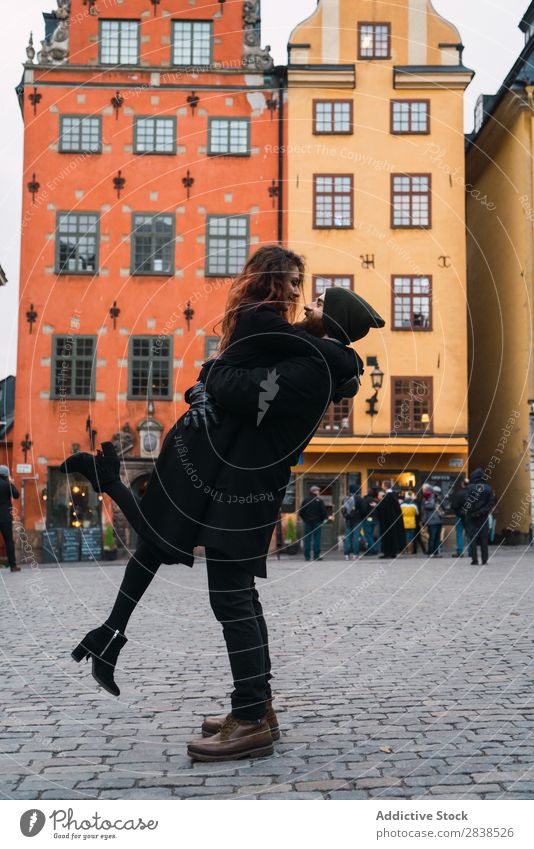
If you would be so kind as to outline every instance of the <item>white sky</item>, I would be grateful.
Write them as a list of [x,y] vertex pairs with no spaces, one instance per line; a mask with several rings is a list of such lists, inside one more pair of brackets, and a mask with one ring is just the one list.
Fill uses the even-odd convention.
[[[42,12],[56,8],[55,0],[23,0],[10,15],[5,16],[0,81],[0,100],[3,118],[0,163],[0,260],[9,280],[8,285],[0,288],[0,378],[15,372],[20,234],[22,165],[22,121],[14,89],[20,80],[29,32],[33,30],[36,47],[43,36]],[[474,104],[480,92],[491,93],[497,90],[522,47],[523,36],[516,26],[529,4],[528,0],[433,0],[435,9],[459,28],[465,46],[464,63],[477,74],[466,95],[466,129],[471,130]],[[270,44],[276,64],[285,64],[287,57],[286,46],[290,32],[298,22],[309,16],[316,6],[316,0],[262,0],[263,44]]]

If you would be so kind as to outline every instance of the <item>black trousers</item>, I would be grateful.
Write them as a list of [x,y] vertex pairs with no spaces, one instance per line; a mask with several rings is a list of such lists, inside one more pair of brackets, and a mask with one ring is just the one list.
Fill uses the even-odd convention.
[[14,541],[13,536],[13,524],[11,520],[6,522],[0,522],[0,532],[3,537],[9,566],[12,567],[16,566],[16,558]]
[[[233,677],[234,687],[231,698],[232,712],[236,717],[250,721],[262,718],[266,711],[266,701],[271,698],[271,665],[269,653],[267,626],[253,575],[238,562],[233,562],[224,554],[212,549],[206,549],[210,605],[217,619],[221,623]],[[110,627],[124,632],[129,619],[160,566],[162,561],[156,548],[152,545],[142,541],[127,565],[124,577],[111,613],[106,622]],[[130,490],[121,483],[116,482],[107,491],[121,509],[132,526],[137,530],[139,515],[138,503]]]
[[467,517],[465,524],[469,545],[469,551],[472,561],[477,561],[477,546],[479,545],[481,549],[482,561],[483,564],[487,563],[489,556],[489,526],[487,518],[482,524]]

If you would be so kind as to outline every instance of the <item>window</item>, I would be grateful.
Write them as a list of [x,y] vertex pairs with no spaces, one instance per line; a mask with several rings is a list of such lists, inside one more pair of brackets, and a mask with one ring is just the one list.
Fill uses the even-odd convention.
[[174,154],[176,151],[176,119],[173,117],[159,117],[139,116],[135,118],[134,127],[134,152],[137,154]]
[[208,155],[250,155],[250,123],[249,119],[210,118],[208,122]]
[[56,399],[95,399],[95,370],[96,336],[57,335],[53,337],[52,364],[52,375],[51,398]]
[[131,336],[129,344],[129,376],[128,394],[129,398],[158,399],[172,399],[172,338],[159,336]]
[[314,103],[314,133],[319,134],[351,134],[353,131],[353,102],[350,100],[338,100],[334,101],[316,100]]
[[56,274],[93,274],[97,272],[98,260],[98,239],[99,217],[98,213],[85,213],[59,212],[57,216],[56,241]]
[[353,276],[351,275],[340,276],[336,275],[332,276],[318,275],[314,275],[312,279],[312,290],[314,299],[323,294],[327,288],[334,286],[342,287],[351,290],[353,289]]
[[393,414],[393,432],[417,432],[432,431],[432,378],[393,377],[392,382]]
[[206,336],[205,339],[205,348],[204,355],[206,360],[210,359],[216,355],[217,350],[220,340],[220,336]]
[[120,64],[135,65],[139,64],[139,20],[101,20],[99,40],[100,46],[100,63],[105,64]]
[[351,408],[351,399],[344,399],[338,403],[331,403],[318,429],[321,432],[331,434],[352,433]]
[[100,116],[60,116],[60,139],[59,148],[60,152],[100,153],[102,148],[102,125]]
[[431,276],[394,276],[393,281],[393,329],[398,330],[431,330]]
[[163,214],[134,214],[133,219],[132,250],[132,274],[137,275],[169,275],[174,273],[174,216]]
[[213,215],[208,217],[207,224],[207,251],[206,272],[207,276],[228,275],[236,275],[241,272],[248,257],[249,243],[249,216],[237,216]]
[[212,61],[212,21],[173,21],[173,40],[172,61],[174,65],[210,65]]
[[431,175],[405,174],[407,175],[392,175],[392,228],[429,228],[431,224]]
[[358,59],[384,59],[391,58],[391,27],[389,23],[367,23],[361,22],[358,27],[358,38],[359,44]]
[[391,103],[391,132],[395,134],[428,134],[430,131],[429,121],[430,117],[430,100],[408,100],[404,101],[394,100]]
[[314,175],[314,228],[353,228],[353,175]]

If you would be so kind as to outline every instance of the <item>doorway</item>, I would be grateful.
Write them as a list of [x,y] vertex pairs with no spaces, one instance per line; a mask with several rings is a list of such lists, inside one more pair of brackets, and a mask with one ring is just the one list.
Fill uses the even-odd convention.
[[[323,526],[321,538],[321,551],[333,552],[337,550],[338,544],[338,537],[340,532],[340,478],[332,479],[330,475],[320,474],[315,475],[304,475],[302,482],[302,498],[306,497],[309,493],[310,487],[316,485],[320,487],[320,496],[325,503],[326,508],[329,521]],[[334,520],[330,520],[331,515]]]

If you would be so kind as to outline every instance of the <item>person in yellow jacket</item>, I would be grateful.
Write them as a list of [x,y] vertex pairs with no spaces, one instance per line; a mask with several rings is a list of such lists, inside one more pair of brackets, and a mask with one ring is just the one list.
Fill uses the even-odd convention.
[[[417,522],[417,518],[419,511],[415,498],[415,494],[412,492],[407,492],[404,500],[401,504],[401,507],[405,532],[406,535],[407,545],[413,542],[416,532]],[[415,555],[415,550],[412,546],[412,550]]]

